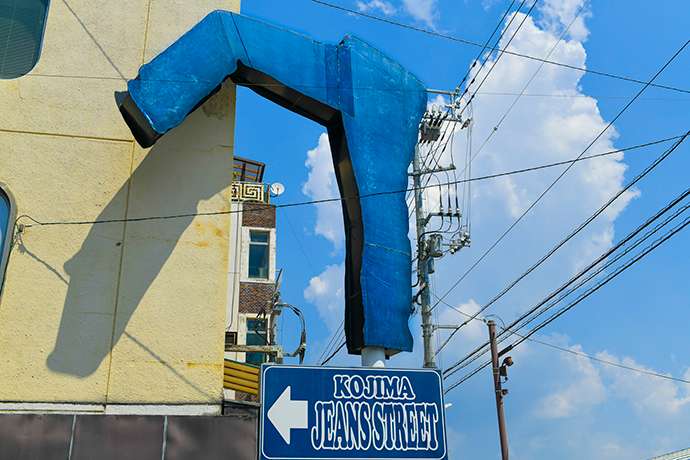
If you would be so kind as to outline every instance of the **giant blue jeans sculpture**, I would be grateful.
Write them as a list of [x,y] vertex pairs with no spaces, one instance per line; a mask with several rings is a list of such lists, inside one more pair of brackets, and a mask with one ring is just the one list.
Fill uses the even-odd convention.
[[343,208],[346,238],[345,323],[348,351],[356,355],[365,347],[384,347],[388,355],[412,349],[412,339],[408,325],[411,308],[411,251],[408,236],[408,217],[404,193],[386,193],[406,189],[407,172],[417,138],[418,125],[426,106],[426,92],[419,80],[397,63],[361,40],[349,36],[336,45],[323,44],[304,36],[251,18],[217,10],[210,14],[162,53],[141,68],[137,78],[128,82],[128,93],[120,102],[120,109],[137,140],[144,148],[153,145],[157,138],[178,125],[228,78],[295,112],[320,123],[327,128]]

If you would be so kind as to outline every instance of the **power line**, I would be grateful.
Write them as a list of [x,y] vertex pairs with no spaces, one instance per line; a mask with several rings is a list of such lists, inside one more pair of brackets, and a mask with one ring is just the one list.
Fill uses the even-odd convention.
[[574,301],[570,304],[564,307],[536,326],[527,333],[527,335],[515,343],[501,350],[501,355],[511,350],[529,338],[538,331],[542,329],[573,308],[598,290],[633,265],[641,260],[647,255],[666,241],[690,225],[690,216],[680,224],[654,242],[637,255],[606,276],[603,280],[582,294]]
[[[542,306],[546,305],[535,317],[540,315],[558,303],[612,265],[674,219],[689,207],[686,206],[649,232],[640,238],[620,254],[609,259],[616,251],[631,241],[644,230],[690,195],[690,188],[675,198],[606,251],[605,251],[574,275],[565,283],[553,291],[533,307],[510,324],[509,329],[522,328],[532,321],[519,325],[520,322],[534,313]],[[458,361],[445,371],[447,373],[458,367],[467,367],[464,363],[474,355],[482,350],[489,343],[478,347],[462,359]],[[571,285],[590,271],[600,266],[576,286],[552,302],[551,301],[564,291]],[[473,357],[470,362],[474,361],[478,357]],[[603,261],[605,265],[599,266]]]
[[[342,11],[392,25],[452,41],[471,46],[483,48],[482,44],[475,41],[437,32],[419,27],[370,14],[327,2],[322,0],[310,0],[314,3],[334,9]],[[586,68],[555,61],[540,58],[526,54],[508,50],[504,50],[498,47],[490,47],[489,51],[501,51],[507,54],[535,61],[579,71],[585,73],[606,77],[643,85],[647,84],[647,82],[630,77]],[[650,84],[654,87],[683,93],[690,94],[690,89],[685,89],[667,85],[657,84]]]
[[[522,20],[502,50],[501,50],[493,61],[491,66],[482,79],[480,83],[475,91],[468,100],[468,104],[472,102],[477,91],[479,91],[490,75],[496,66],[500,59],[505,54],[505,50],[509,47],[513,40],[528,18],[539,0],[534,0],[530,8],[524,16]],[[551,53],[560,42],[560,38],[559,40],[546,57],[550,57]],[[514,14],[505,30],[509,28],[512,21],[518,14]],[[573,20],[573,22],[584,6],[583,4]],[[466,104],[461,111],[460,114],[462,114],[467,106]],[[569,27],[562,34],[561,38],[566,34]],[[542,62],[537,72],[538,73],[544,63]],[[522,6],[526,1],[524,0],[518,10],[519,11]],[[534,77],[534,75],[527,84],[528,86]],[[467,91],[466,87],[465,94]]]
[[[493,137],[527,89],[543,68],[545,62],[541,62],[537,69],[525,84],[520,92],[490,132],[480,147],[474,154],[470,153],[463,170],[461,174],[471,171],[471,164]],[[491,67],[485,75],[479,85],[460,112],[460,116],[468,108],[487,79],[504,53],[500,52],[493,62]],[[547,54],[545,59],[549,58],[567,34],[573,24],[584,10],[584,4],[579,8],[569,24],[562,32],[558,39],[550,49]],[[535,0],[527,13],[503,49],[509,48],[508,47],[523,25],[535,6],[538,0]],[[460,96],[460,100],[468,91],[469,87],[475,80],[489,58],[487,58],[482,64],[478,72]],[[514,14],[504,30],[499,37],[497,43],[498,44],[505,33],[510,27],[517,14]],[[518,9],[519,13],[526,0],[523,0]],[[448,140],[442,149],[445,150]],[[468,205],[471,203],[468,196]],[[510,10],[510,6],[506,13]],[[426,183],[428,184],[430,177]]]
[[[522,97],[549,98],[585,98],[590,97],[598,99],[628,99],[629,96],[621,95],[599,94],[570,94],[548,93],[524,93]],[[35,77],[113,81],[127,81],[120,77],[56,74],[33,73],[26,74],[23,78]],[[424,90],[388,88],[367,86],[353,87],[352,90],[373,91],[404,92],[418,92],[423,91],[431,94],[454,95],[455,91],[451,90],[428,88]],[[476,97],[483,96],[515,96],[521,94],[517,92],[501,91],[480,91],[475,93]],[[644,97],[639,100],[660,101],[673,101],[690,102],[690,98],[686,97]],[[243,83],[237,86],[245,87],[251,89],[252,87],[277,88],[284,87],[284,85],[268,83]],[[206,80],[183,80],[161,79],[145,79],[145,81],[153,81],[165,83],[197,83]],[[295,84],[294,88],[317,89],[337,89],[338,87],[327,85],[305,85]],[[113,140],[131,142],[131,139],[115,139]]]
[[[506,10],[482,48],[477,57],[469,68],[455,91],[451,94],[455,100],[461,100],[467,93],[488,60],[489,62],[489,55],[486,56],[477,72],[470,82],[466,84],[464,91],[460,93],[461,85],[466,82],[477,62],[481,57],[493,37],[511,10],[516,0],[513,0]],[[435,152],[431,153],[433,160],[436,156],[437,151],[439,160],[450,142],[451,148],[451,165],[452,163],[452,149],[455,130],[453,122],[447,122],[439,140],[436,144]],[[484,76],[479,85],[460,112],[455,116],[459,118],[471,104],[476,94],[493,70],[503,54],[499,53],[488,72]],[[506,47],[512,42],[523,25],[536,4],[538,0],[535,0],[525,16],[510,38]],[[504,35],[509,29],[517,15],[515,13],[497,39],[496,44],[498,45]],[[428,185],[434,175],[428,175],[424,186]],[[522,0],[517,10],[518,13],[525,4],[526,0]],[[421,170],[426,170],[426,158],[422,165]],[[451,134],[447,139],[446,136],[449,129],[451,129]],[[458,179],[455,170],[453,170],[454,179]],[[408,218],[411,217],[414,211],[410,211]],[[439,183],[439,197],[442,195]],[[452,229],[452,220],[451,220],[449,230]],[[457,188],[456,190],[456,203],[457,201]],[[440,161],[436,160],[437,166]],[[446,177],[449,178],[447,170]]]
[[[483,54],[496,33],[511,10],[516,0],[512,0],[511,3],[505,11],[492,32],[485,42],[482,48],[479,52],[477,56],[472,62],[456,90],[457,93],[459,89],[467,80],[472,70],[480,60]],[[480,66],[479,72],[482,69],[486,61],[486,59]],[[502,32],[497,40],[498,44],[503,34]],[[522,8],[520,7],[518,11]],[[470,83],[468,86],[472,84]]]
[[[475,182],[531,172],[583,161],[640,149],[679,139],[687,134],[682,134],[651,141],[587,156],[524,168],[465,179],[430,185],[420,187],[427,188],[471,182]],[[17,217],[16,222],[25,219],[34,223],[24,225],[25,229],[34,226],[58,226],[63,225],[70,226],[149,221],[224,215],[239,213],[259,212],[264,209],[258,207],[249,209],[173,214],[175,215],[149,216],[134,218],[87,220],[55,221],[42,222],[26,214]],[[368,198],[415,191],[414,187],[405,189],[377,192],[360,195],[356,195],[338,198],[332,198],[297,202],[274,205],[277,209],[336,202],[349,199]]]
[[[201,79],[174,79],[144,78],[140,76],[130,77],[132,78],[122,77],[95,76],[71,74],[46,74],[33,72],[23,76],[22,78],[34,77],[53,78],[94,80],[105,81],[128,81],[137,78],[141,81],[146,82],[175,83],[188,83],[194,85],[201,83],[217,83],[217,81]],[[348,89],[359,91],[375,91],[405,93],[416,93],[423,92],[433,94],[446,94],[452,92],[447,90],[429,89],[396,88],[390,87],[359,86],[354,86]],[[243,83],[236,86],[251,88],[257,87],[264,88],[284,88],[285,84],[275,83]],[[341,86],[324,85],[291,84],[291,87],[297,89],[341,89]]]
[[[545,63],[546,62],[541,62],[536,70],[531,76],[523,87],[519,94],[518,93],[510,105],[490,131],[488,135],[479,148],[471,157],[469,163],[470,167],[474,159],[478,156],[493,137],[517,104],[519,100],[523,97],[524,93],[541,71]],[[549,59],[558,46],[563,40],[572,26],[585,8],[585,3],[583,3],[577,11],[568,25],[563,31],[557,40],[548,52],[545,59]],[[475,92],[470,100],[474,98],[477,92]]]
[[[690,217],[683,222],[665,234],[628,261],[622,265],[586,291],[571,303],[564,307],[531,330],[517,341],[511,345],[503,349],[498,355],[502,355],[514,349],[526,340],[530,340],[531,336],[580,303],[629,268],[641,260],[671,238],[690,225]],[[446,389],[445,394],[456,388],[490,364],[487,362],[477,368]],[[511,329],[510,333],[515,333]]]
[[[689,209],[690,205],[685,205],[652,229],[644,234],[619,254],[612,256],[616,251],[631,241],[641,232],[690,195],[689,188],[644,222],[609,249],[605,251],[570,279],[512,322],[508,327],[504,327],[505,331],[499,334],[499,343],[503,342],[505,333],[512,333],[516,330],[522,329],[547,311],[552,308],[612,266]],[[444,375],[450,375],[474,362],[487,352],[488,342],[485,342],[449,367],[444,371]],[[585,275],[586,277],[573,286],[569,287]],[[592,269],[596,269],[588,274]]]
[[[460,118],[467,108],[470,107],[474,98],[496,66],[498,62],[504,53],[500,51],[495,59],[494,59],[490,68],[484,75],[479,85],[469,98],[464,106],[456,116]],[[451,143],[451,152],[455,128],[450,127],[454,124],[450,122],[446,124],[440,139],[437,144],[436,150],[439,151],[439,157],[444,153],[449,142]],[[520,23],[512,34],[504,49],[507,48],[517,35],[539,0],[534,1]],[[456,100],[461,100],[467,93],[488,60],[490,60],[488,55],[472,79],[466,86],[464,90],[460,95],[455,97]],[[499,36],[496,43],[498,44],[504,35],[509,29],[517,15],[515,13]],[[514,2],[513,1],[503,16],[497,27],[500,25],[509,12]],[[463,79],[460,84],[465,81],[476,61],[473,61],[473,65],[468,70],[467,74]],[[527,1],[522,0],[517,11],[519,12]],[[430,182],[433,175],[430,175],[425,182],[425,187]],[[470,165],[475,155],[470,157],[469,162],[463,174]],[[450,137],[446,138],[448,129],[452,129]],[[488,42],[494,36],[495,30],[487,41]],[[486,43],[480,54],[486,49]],[[422,164],[422,169],[426,168],[426,164]],[[408,218],[412,215],[411,211]],[[457,92],[460,86],[458,86]]]
[[315,265],[311,259],[303,244],[302,238],[298,232],[296,231],[290,218],[287,213],[285,216],[289,228],[298,245],[298,246],[304,257],[307,263],[314,273],[318,272]]
[[[540,266],[569,241],[577,235],[600,215],[620,197],[650,173],[660,164],[673,153],[690,134],[689,130],[685,135],[677,140],[676,143],[664,152],[633,179],[611,197],[598,209],[552,248],[535,263],[509,284],[488,302],[480,308],[476,314],[479,315],[500,299],[521,281]],[[457,332],[470,321],[466,320],[455,329],[441,346],[440,349],[446,346]]]
[[[513,14],[506,26],[497,39],[495,47],[499,45],[502,38],[508,30],[526,2],[526,0],[522,0],[517,10],[516,14]],[[524,24],[526,20],[535,6],[538,0],[535,0],[529,10],[525,15],[506,45],[504,49],[508,47]],[[489,53],[473,78],[467,85],[460,97],[461,98],[467,94],[471,85],[475,82],[477,77],[490,57],[490,53]],[[475,92],[479,90],[488,76],[493,70],[504,53],[499,52],[491,67]],[[513,2],[506,11],[503,16],[497,27],[499,27],[509,12],[514,2]],[[480,52],[481,55],[486,49],[485,45]],[[473,67],[471,65],[467,72],[469,73]],[[468,104],[473,99],[472,97],[468,100]]]
[[333,333],[331,343],[323,352],[317,361],[318,362],[322,362],[328,356],[338,347],[341,342],[345,341],[344,318],[340,324],[337,330]]
[[[468,152],[469,158],[466,158],[465,167],[461,173],[467,173],[471,174],[471,167],[474,160],[483,150],[496,133],[502,124],[510,114],[527,89],[542,70],[545,62],[541,62],[536,70],[524,85],[523,88],[500,118],[479,148],[475,153]],[[576,12],[570,22],[547,53],[545,59],[549,59],[552,54],[567,34],[574,23],[580,16],[585,7],[584,3]],[[484,76],[479,86],[473,93],[465,105],[460,112],[460,116],[469,107],[484,83],[485,83],[489,75],[503,55],[503,53],[499,53],[488,72]],[[532,11],[538,0],[535,0],[531,7],[503,49],[507,49]],[[517,14],[514,14],[506,28],[499,38],[498,44],[502,36],[509,28]],[[468,234],[470,226],[469,211],[468,213]],[[523,1],[517,11],[519,12],[525,2]],[[468,194],[468,206],[471,206],[471,201]],[[475,76],[470,84],[477,78]],[[463,95],[468,91],[467,87]]]
[[[598,99],[626,99],[630,96],[620,96],[604,94],[591,94],[587,95],[581,94],[535,93],[524,93],[523,97],[558,98],[579,98],[590,97]],[[365,91],[410,92],[425,92],[431,94],[438,94],[451,96],[457,93],[453,90],[429,88],[424,90],[376,87],[370,86],[363,86],[361,87],[353,87],[352,90]],[[128,81],[118,77],[77,75],[45,74],[33,73],[26,74],[23,78],[35,77],[113,81]],[[515,96],[521,94],[517,92],[499,91],[478,91],[475,96]],[[268,83],[243,83],[237,86],[245,87],[250,89],[254,87],[273,88],[271,87],[280,88],[285,85]],[[690,98],[684,97],[646,97],[639,100],[660,101],[690,101]],[[197,83],[205,80],[183,80],[161,79],[145,79],[145,81],[153,81],[165,83]],[[305,85],[295,84],[294,88],[315,89],[337,89],[338,87],[327,85]],[[131,142],[131,139],[114,139],[120,141]],[[682,92],[690,92],[690,90]]]
[[[615,362],[594,356],[586,353],[563,347],[531,337],[523,337],[532,342],[538,344],[581,357],[603,364],[650,376],[683,383],[690,384],[690,380],[686,380],[684,379],[662,374],[655,372]],[[516,335],[521,336],[520,334],[514,333]]]
[[[316,272],[315,266],[312,261],[310,257],[304,247],[301,236],[297,233],[290,218],[288,214],[286,214],[285,217],[288,223],[290,230],[297,242],[300,250],[308,264],[312,269],[312,270]],[[341,329],[344,323],[343,319],[340,325],[333,334],[331,338],[322,352],[316,362],[319,362],[328,351],[327,351],[331,346],[331,344],[336,340],[338,330]],[[281,326],[283,325],[281,322]]]
[[[493,250],[522,220],[555,186],[570,170],[575,163],[573,162],[566,167],[556,178],[504,232],[499,237],[451,287],[446,292],[441,298],[445,298],[451,292],[477,267]],[[676,58],[690,43],[689,39],[674,53],[654,75],[618,113],[613,118],[595,137],[577,157],[581,158],[603,135],[627,110],[635,101],[651,84]],[[432,308],[433,309],[438,305],[438,301]]]
[[[596,362],[634,372],[651,376],[679,382],[687,384],[690,384],[690,380],[684,379],[662,374],[644,369],[626,365],[594,356],[583,352],[574,350],[570,348],[562,347],[549,342],[532,337],[528,337],[507,328],[504,325],[499,327],[510,334],[523,338],[531,342],[538,344],[557,350],[589,359]],[[480,317],[475,317],[471,314],[463,311],[454,306],[448,305],[462,315],[483,323],[487,322],[486,318]]]
[[[517,96],[521,94],[524,97],[547,98],[583,98],[606,99],[629,99],[630,95],[620,95],[594,94],[571,94],[549,93],[528,93],[508,92],[502,91],[498,92],[490,91],[479,91],[476,96]],[[637,100],[660,101],[677,101],[690,102],[690,97],[641,97]]]
[[343,349],[347,342],[343,341],[337,349],[323,361],[321,362],[321,366],[325,365],[333,359],[339,351]]
[[343,330],[344,322],[344,318],[338,327],[334,331],[331,335],[330,339],[326,345],[316,361],[317,363],[322,361],[323,358],[329,353],[333,346],[340,341],[339,339]]
[[[596,269],[553,302],[549,302],[556,296],[550,295],[534,307],[513,321],[510,326],[511,330],[516,328],[520,329],[524,328],[578,289],[608,269],[639,246],[690,209],[690,204],[685,204],[650,230],[633,242],[619,254],[612,256],[616,250],[630,242],[641,232],[690,195],[690,189],[688,189],[665,207],[616,244],[613,248],[606,251],[557,291],[561,292],[569,285],[591,269]],[[603,262],[602,266],[598,267]]]

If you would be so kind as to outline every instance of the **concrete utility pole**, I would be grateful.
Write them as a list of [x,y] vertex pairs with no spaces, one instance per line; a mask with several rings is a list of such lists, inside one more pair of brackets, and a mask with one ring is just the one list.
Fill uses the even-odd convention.
[[493,376],[497,411],[502,459],[503,460],[509,460],[509,454],[508,440],[505,423],[503,397],[507,394],[507,390],[503,390],[501,386],[501,378],[498,360],[499,359],[496,340],[496,326],[494,320],[489,320],[487,323],[489,331],[489,337],[491,348]]
[[385,368],[385,349],[381,347],[364,347],[361,352],[361,358],[362,366],[364,367]]
[[419,155],[419,145],[415,149],[415,153],[413,161],[413,183],[415,191],[414,196],[415,204],[417,245],[418,249],[417,260],[417,266],[418,278],[421,291],[419,297],[421,305],[422,330],[423,334],[424,358],[424,367],[429,368],[435,368],[434,351],[432,348],[433,328],[431,319],[430,302],[430,286],[427,244],[425,234],[427,219],[424,207],[423,191],[421,181],[422,173]]
[[[432,322],[430,291],[430,274],[434,272],[435,259],[443,257],[443,233],[438,230],[428,233],[426,228],[432,218],[441,217],[443,226],[444,219],[448,219],[452,226],[453,219],[457,219],[458,229],[454,236],[461,232],[461,215],[457,198],[457,187],[453,196],[448,188],[448,204],[446,210],[440,200],[438,211],[427,213],[424,204],[424,189],[428,183],[422,185],[422,176],[443,172],[455,171],[456,167],[452,163],[444,167],[439,165],[438,158],[434,157],[435,153],[431,153],[432,163],[436,163],[436,167],[431,169],[425,169],[426,158],[423,163],[420,152],[420,145],[430,146],[437,142],[442,142],[451,124],[462,122],[460,118],[451,113],[438,110],[431,110],[426,113],[420,125],[419,141],[416,147],[413,162],[413,172],[409,175],[413,178],[417,244],[417,267],[419,291],[414,298],[414,302],[421,304],[421,311],[425,368],[436,368],[435,357],[436,353],[433,347],[433,336],[435,328]],[[449,246],[449,252],[454,253],[461,248],[469,244],[469,234],[463,234],[459,240],[451,240]],[[446,144],[437,145],[435,151],[442,146],[442,154]],[[451,195],[455,200],[455,209],[451,204]],[[462,124],[461,129],[469,125],[469,120]]]

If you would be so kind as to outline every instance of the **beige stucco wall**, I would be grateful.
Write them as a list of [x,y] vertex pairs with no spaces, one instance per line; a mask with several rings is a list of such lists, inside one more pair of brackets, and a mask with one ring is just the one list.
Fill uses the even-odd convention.
[[[222,396],[222,361],[228,282],[228,215],[93,225],[29,226],[10,255],[0,306],[0,402],[178,403],[217,404]],[[0,80],[0,182],[5,183],[16,199],[18,215],[26,214],[39,221],[104,220],[228,210],[234,130],[234,87],[229,84],[178,128],[161,139],[150,151],[137,146],[117,110],[113,94],[126,88],[125,80],[135,76],[139,67],[214,8],[239,11],[239,0],[52,0],[40,62],[30,74],[15,80]]]

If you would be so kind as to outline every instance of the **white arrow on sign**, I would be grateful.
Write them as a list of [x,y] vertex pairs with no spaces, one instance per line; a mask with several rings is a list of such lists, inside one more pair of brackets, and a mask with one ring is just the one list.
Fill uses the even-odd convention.
[[290,437],[291,429],[304,429],[308,428],[308,401],[293,401],[291,398],[291,387],[288,386],[267,412],[268,418],[288,445],[290,445]]

